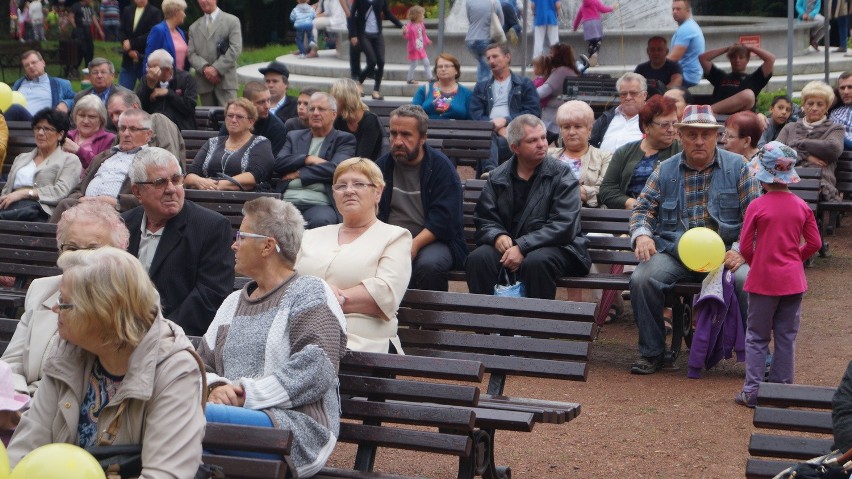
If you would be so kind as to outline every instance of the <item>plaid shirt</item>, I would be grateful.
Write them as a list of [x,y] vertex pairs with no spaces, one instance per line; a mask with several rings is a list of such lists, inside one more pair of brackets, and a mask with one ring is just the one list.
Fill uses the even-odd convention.
[[[696,227],[705,227],[718,231],[718,225],[710,216],[706,207],[708,203],[711,178],[713,173],[720,165],[717,150],[710,165],[700,171],[691,167],[686,163],[683,154],[679,160],[680,166],[685,175],[684,179],[686,210],[686,230]],[[654,236],[661,193],[658,185],[660,165],[649,177],[634,207],[630,222],[631,242],[641,235]],[[752,177],[744,162],[738,183],[739,200],[741,213],[743,218],[750,202],[760,196],[760,183]]]

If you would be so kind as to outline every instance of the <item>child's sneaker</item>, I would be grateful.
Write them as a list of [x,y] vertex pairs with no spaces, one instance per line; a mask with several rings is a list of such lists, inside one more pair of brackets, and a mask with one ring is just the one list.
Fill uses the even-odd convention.
[[306,55],[301,53],[299,53],[299,58],[302,59],[306,58]]
[[590,67],[595,67],[599,65],[598,61],[598,57],[597,53],[595,53],[588,57]]
[[741,391],[734,397],[734,401],[739,405],[751,408],[755,408],[757,404],[756,393],[751,393],[751,394]]

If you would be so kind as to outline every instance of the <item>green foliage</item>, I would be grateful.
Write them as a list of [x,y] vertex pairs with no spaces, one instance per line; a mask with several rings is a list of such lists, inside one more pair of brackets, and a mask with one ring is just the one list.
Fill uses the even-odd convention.
[[[766,114],[769,111],[771,104],[773,98],[780,95],[786,95],[786,89],[780,89],[773,91],[763,91],[758,95],[757,104],[757,112]],[[793,98],[792,102],[800,106],[801,102],[801,98]]]

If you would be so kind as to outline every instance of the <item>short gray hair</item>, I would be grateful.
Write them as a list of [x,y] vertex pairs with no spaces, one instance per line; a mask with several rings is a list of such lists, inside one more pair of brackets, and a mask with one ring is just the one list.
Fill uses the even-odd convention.
[[616,89],[620,94],[621,90],[621,85],[626,81],[634,81],[639,82],[640,86],[640,90],[644,92],[647,91],[647,81],[643,75],[632,72],[627,72],[622,75],[616,82]]
[[425,136],[427,134],[428,124],[428,116],[420,105],[404,104],[393,110],[390,114],[390,118],[396,117],[413,118],[418,121],[418,130],[421,136]]
[[179,172],[181,169],[181,165],[175,156],[167,150],[157,147],[146,147],[137,152],[131,164],[128,175],[132,184],[135,185],[141,182],[149,181],[147,175],[147,171],[149,167],[167,167],[173,165],[177,167]]
[[120,99],[125,106],[125,107],[130,108],[134,105],[141,105],[141,101],[137,95],[133,91],[127,90],[116,90],[108,97],[107,104],[115,98]]
[[104,202],[98,201],[89,201],[79,203],[73,207],[63,212],[57,225],[56,234],[57,243],[58,247],[67,242],[68,230],[71,224],[78,222],[95,223],[107,226],[110,232],[110,246],[125,249],[129,246],[129,232],[122,218],[116,209]]
[[248,218],[256,233],[273,238],[279,246],[282,259],[292,267],[295,263],[297,255],[300,249],[305,226],[304,218],[294,205],[286,201],[269,197],[260,197],[245,203],[242,210],[244,217]]
[[545,129],[544,123],[541,119],[531,114],[524,114],[517,117],[508,124],[507,131],[507,139],[510,145],[518,145],[523,139],[526,133],[524,128],[528,126],[534,128],[540,126]]
[[102,128],[107,124],[107,111],[104,104],[98,96],[93,94],[84,95],[84,96],[74,104],[71,117],[76,122],[76,115],[82,111],[93,111],[97,113],[100,119]]
[[148,129],[152,129],[151,115],[145,111],[137,108],[131,108],[122,112],[117,123],[122,124],[122,119],[133,116],[135,117],[139,117],[143,127]]
[[311,95],[310,100],[312,101],[320,99],[325,99],[328,103],[331,110],[337,112],[337,103],[335,98],[331,94],[324,92],[316,92]]
[[115,68],[113,63],[109,60],[105,58],[101,57],[95,57],[88,63],[88,67],[90,70],[98,66],[106,64],[109,68],[109,72],[114,75],[115,73]]
[[157,61],[157,66],[162,69],[163,68],[174,69],[174,59],[168,51],[164,49],[157,49],[148,56],[147,62],[149,65],[152,60]]

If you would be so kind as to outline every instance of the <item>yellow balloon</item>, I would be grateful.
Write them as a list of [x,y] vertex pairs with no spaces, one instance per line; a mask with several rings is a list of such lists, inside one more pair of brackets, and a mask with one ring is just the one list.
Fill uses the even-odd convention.
[[4,113],[11,106],[12,102],[12,90],[7,84],[0,82],[0,108]]
[[682,263],[688,268],[693,271],[700,272],[707,272],[715,270],[723,263],[725,254],[725,246],[723,241],[719,235],[713,230],[703,227],[697,227],[689,230],[683,234],[678,243],[677,251]]
[[6,449],[1,441],[0,444],[0,479],[9,479],[10,475],[10,465]]
[[23,94],[18,91],[13,91],[11,95],[12,95],[12,104],[17,104],[26,107],[27,103],[26,99]]
[[32,451],[23,458],[12,471],[10,479],[65,479],[69,478],[82,479],[105,479],[106,475],[97,460],[82,448],[71,444],[57,443],[42,446]]

